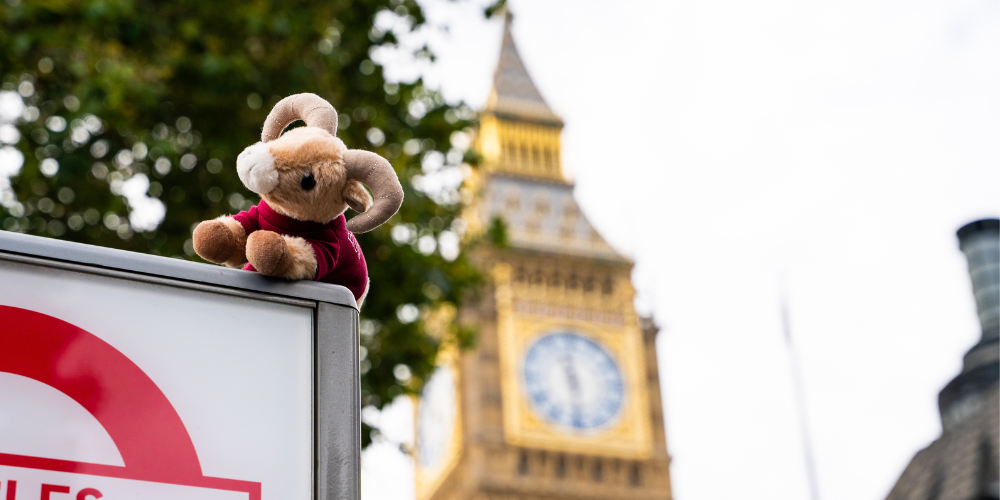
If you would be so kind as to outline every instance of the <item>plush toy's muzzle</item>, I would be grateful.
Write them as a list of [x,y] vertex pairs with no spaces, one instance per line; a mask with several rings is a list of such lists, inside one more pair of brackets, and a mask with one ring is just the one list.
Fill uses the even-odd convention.
[[279,176],[274,164],[274,159],[268,147],[263,142],[259,142],[246,148],[237,158],[237,171],[240,179],[247,188],[260,195],[266,194],[273,190],[278,184]]

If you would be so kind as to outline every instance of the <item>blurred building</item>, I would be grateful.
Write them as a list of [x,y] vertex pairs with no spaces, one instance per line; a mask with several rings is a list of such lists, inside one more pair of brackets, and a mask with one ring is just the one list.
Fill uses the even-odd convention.
[[459,313],[463,321],[475,322],[481,331],[476,349],[458,354],[446,353],[417,406],[416,480],[418,499],[670,499],[671,487],[655,351],[656,328],[651,320],[638,317],[633,306],[632,263],[612,249],[585,219],[573,197],[573,186],[563,178],[560,149],[561,119],[548,107],[530,78],[514,44],[508,16],[492,90],[482,116],[476,145],[484,157],[483,173],[477,180],[482,195],[470,223],[483,231],[505,227],[506,241],[479,251],[476,257],[491,279],[479,303]]
[[939,393],[939,408],[943,429],[941,437],[916,454],[888,496],[888,500],[971,500],[1000,498],[1000,408],[1000,270],[1000,220],[989,219],[972,222],[958,230],[960,247],[967,257],[982,331],[981,340],[964,356],[962,372]]

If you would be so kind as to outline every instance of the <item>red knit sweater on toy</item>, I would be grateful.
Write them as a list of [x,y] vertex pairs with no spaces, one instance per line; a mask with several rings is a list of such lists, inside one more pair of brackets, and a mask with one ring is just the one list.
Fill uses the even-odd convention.
[[[243,227],[248,235],[256,230],[268,230],[284,235],[301,237],[309,242],[313,247],[318,267],[315,280],[345,286],[354,294],[356,300],[360,300],[365,291],[368,281],[366,262],[359,245],[353,234],[346,229],[346,219],[343,214],[326,223],[299,221],[276,212],[262,200],[248,211],[243,211],[233,216]],[[256,271],[248,262],[243,269]]]

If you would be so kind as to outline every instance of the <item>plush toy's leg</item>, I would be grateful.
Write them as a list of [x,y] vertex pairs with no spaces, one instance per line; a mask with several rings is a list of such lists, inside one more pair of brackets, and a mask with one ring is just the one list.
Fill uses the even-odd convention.
[[357,303],[358,309],[360,310],[366,298],[369,291],[370,285],[370,279],[368,279],[366,283],[366,286],[362,295],[358,300]]
[[247,239],[246,254],[249,261],[258,272],[266,275],[296,280],[307,279],[315,279],[317,271],[317,263],[313,247],[304,238],[284,235],[269,231],[262,230],[253,232]]
[[245,250],[247,242],[246,232],[240,223],[231,217],[223,216],[213,220],[200,223],[195,229],[192,236],[194,249],[197,254],[208,261],[233,267],[242,267],[247,261]]

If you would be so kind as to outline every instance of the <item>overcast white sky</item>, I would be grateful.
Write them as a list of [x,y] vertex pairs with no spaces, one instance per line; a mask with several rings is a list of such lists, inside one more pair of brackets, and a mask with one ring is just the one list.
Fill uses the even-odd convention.
[[[787,291],[793,334],[801,364],[822,500],[883,499],[913,454],[940,434],[936,394],[961,368],[961,357],[980,334],[966,268],[953,232],[963,223],[1000,214],[1000,1],[873,0],[826,2],[511,0],[516,42],[542,94],[565,121],[564,158],[584,212],[612,244],[634,259],[639,308],[653,313],[662,329],[658,347],[676,499],[808,499],[786,346],[781,333],[779,281]],[[451,24],[450,34],[430,37],[440,61],[423,72],[451,100],[482,106],[488,91],[500,44],[501,21],[485,22],[476,2],[425,1],[431,22]],[[365,499],[412,498],[412,469],[407,458],[385,443],[366,452],[362,482]],[[411,407],[405,401],[383,416],[392,440],[412,439]],[[408,78],[416,70],[389,63],[398,78]]]

